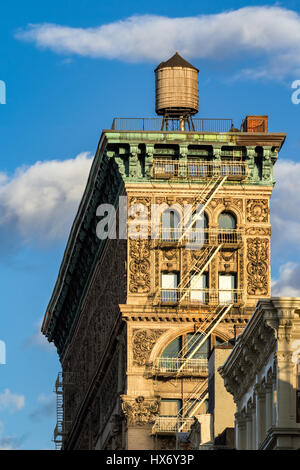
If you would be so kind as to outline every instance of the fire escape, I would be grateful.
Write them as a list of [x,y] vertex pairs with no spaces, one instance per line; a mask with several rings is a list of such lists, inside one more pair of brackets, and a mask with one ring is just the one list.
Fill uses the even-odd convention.
[[56,450],[61,450],[63,445],[63,441],[70,427],[71,421],[66,420],[65,412],[64,407],[64,400],[65,390],[66,386],[74,385],[73,374],[66,372],[60,372],[57,377],[55,384],[54,392],[56,393],[56,425],[54,431],[54,435],[53,442],[54,440]]
[[[176,288],[164,289],[160,288],[154,298],[154,304],[161,307],[168,306],[184,309],[197,308],[201,309],[205,316],[201,326],[194,333],[191,340],[195,339],[192,349],[187,355],[186,351],[181,350],[178,358],[161,358],[153,366],[153,375],[156,376],[161,373],[163,368],[167,375],[177,378],[187,375],[194,375],[198,371],[205,368],[204,363],[194,357],[233,306],[242,303],[242,293],[239,289],[223,292],[218,289],[192,289],[193,279],[199,278],[207,269],[222,247],[229,244],[238,246],[242,239],[242,232],[238,230],[218,230],[200,229],[199,233],[192,230],[196,223],[203,215],[206,208],[227,180],[243,180],[248,176],[245,162],[224,162],[210,163],[206,161],[178,162],[163,160],[157,160],[153,165],[152,177],[162,179],[191,179],[209,179],[194,199],[194,207],[201,207],[196,213],[192,213],[193,209],[185,215],[190,222],[183,230],[179,227],[161,233],[160,245],[171,243],[181,249],[187,249],[192,238],[195,243],[199,242],[199,248],[202,252],[202,256],[195,261],[188,272],[181,276],[180,282]],[[185,433],[189,431],[195,416],[208,396],[208,382],[207,377],[186,397],[181,408],[176,416],[168,417],[158,416],[152,430],[153,435],[164,434],[174,434]]]

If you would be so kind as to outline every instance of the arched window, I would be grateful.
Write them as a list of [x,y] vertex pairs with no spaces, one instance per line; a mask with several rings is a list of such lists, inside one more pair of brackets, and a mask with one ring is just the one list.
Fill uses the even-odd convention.
[[[191,333],[187,334],[187,350],[186,357],[188,357],[192,354],[192,359],[206,359],[208,358],[209,350],[209,342],[207,339],[203,344],[203,340],[204,336],[200,333]],[[202,343],[200,347],[198,346]]]
[[[196,219],[192,225],[190,233],[188,235],[188,239],[190,243],[193,243],[204,244],[208,242],[208,218],[206,214],[207,213],[202,213],[199,218]],[[197,216],[196,212],[194,212],[192,216],[192,221]]]
[[163,351],[161,355],[161,357],[166,358],[177,358],[179,355],[182,348],[182,336],[178,336],[172,341],[168,344],[168,345]]
[[167,209],[162,213],[161,222],[161,236],[163,241],[171,241],[178,240],[180,236],[181,226],[180,228],[181,222],[181,218],[179,213],[175,210],[171,209]]
[[236,243],[237,241],[237,236],[236,227],[237,223],[235,215],[229,212],[222,212],[219,216],[218,220],[219,230],[219,243]]
[[160,371],[172,372],[176,371],[183,366],[185,370],[189,369],[194,370],[207,366],[207,362],[210,346],[210,340],[208,339],[204,342],[202,341],[204,337],[201,333],[188,333],[177,337],[167,345],[161,354],[158,363],[158,367]]
[[229,212],[222,212],[219,216],[218,221],[219,229],[224,230],[229,230],[236,229],[236,216]]

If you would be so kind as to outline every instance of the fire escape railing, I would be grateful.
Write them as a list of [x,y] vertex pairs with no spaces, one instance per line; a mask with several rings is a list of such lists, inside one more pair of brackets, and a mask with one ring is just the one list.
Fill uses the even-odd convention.
[[242,242],[244,233],[244,229],[213,229],[207,228],[201,229],[193,228],[187,232],[183,232],[185,230],[179,227],[175,228],[167,228],[161,227],[159,241],[169,243],[178,243],[181,238],[184,243],[193,243],[201,245],[236,244]]
[[[186,304],[189,308],[194,305],[204,307],[205,318],[193,336],[196,340],[191,351],[185,355],[183,350],[179,352],[177,360],[173,363],[173,358],[168,358],[165,364],[166,368],[172,368],[176,377],[182,376],[192,365],[196,365],[196,355],[223,319],[230,311],[234,305],[243,303],[243,291],[239,289],[223,289],[199,288],[192,284],[194,280],[200,279],[222,247],[231,243],[236,244],[242,240],[242,232],[238,230],[220,230],[210,231],[206,229],[194,232],[193,228],[215,195],[228,179],[244,179],[247,175],[247,165],[243,162],[222,161],[214,162],[191,162],[157,159],[153,161],[152,178],[184,178],[194,176],[199,179],[205,178],[209,179],[195,198],[193,206],[189,208],[190,214],[184,214],[189,222],[181,232],[179,227],[170,232],[161,231],[160,243],[169,242],[169,235],[173,236],[179,248],[184,249],[188,247],[191,237],[203,242],[201,259],[197,258],[192,267],[181,278],[177,288],[159,288],[154,299],[156,305],[182,306]],[[175,417],[159,416],[153,427],[153,433],[166,432],[188,432],[193,421],[193,417],[199,410],[208,393],[207,387],[194,390],[192,395],[185,398],[183,407]],[[162,372],[161,357],[155,365],[157,374]],[[193,212],[200,205],[200,210]]]
[[206,356],[206,357],[187,360],[185,358],[175,357],[161,357],[157,359],[153,366],[153,373],[168,373],[172,374],[176,373],[183,364],[184,366],[182,372],[185,374],[192,374],[198,375],[202,373],[207,373],[208,367],[208,361]]
[[151,172],[152,178],[156,179],[179,180],[183,179],[194,180],[204,180],[219,176],[224,177],[226,176],[228,180],[235,180],[240,181],[246,179],[248,175],[248,167],[247,162],[230,160],[225,160],[177,160],[158,158],[153,158],[152,173]]
[[176,416],[158,416],[152,428],[152,434],[169,433],[178,433],[180,432],[185,433],[189,432],[190,428],[194,421],[194,417],[197,412],[207,398],[208,396],[208,381],[207,379],[204,381],[196,384],[196,385],[192,391],[186,398],[183,405]]
[[198,306],[207,306],[226,305],[233,304],[235,305],[243,303],[243,289],[227,289],[193,288],[189,287],[183,288],[177,287],[179,288],[162,288],[160,289],[158,301],[162,304],[176,304],[176,303],[193,305]]
[[64,395],[66,386],[74,385],[74,377],[72,373],[68,372],[60,372],[57,377],[55,384],[54,392],[56,393],[56,416],[57,420],[53,435],[53,440],[55,444],[56,450],[61,450],[63,443],[65,437],[71,425],[71,421],[66,420],[64,406]]

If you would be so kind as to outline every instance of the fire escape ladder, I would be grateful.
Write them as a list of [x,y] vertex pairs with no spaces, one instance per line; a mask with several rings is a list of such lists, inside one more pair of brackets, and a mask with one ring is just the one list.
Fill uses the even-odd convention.
[[[177,415],[177,433],[183,432],[190,427],[191,420],[205,400],[208,393],[208,386],[206,381],[199,386],[187,399],[184,405]],[[177,372],[177,377],[189,359],[190,360],[207,340],[216,327],[230,310],[233,304],[225,306],[219,306],[213,314],[208,315],[207,320],[208,326],[206,327],[204,335],[193,350],[188,356]],[[194,337],[200,330],[200,327],[195,333]]]
[[191,271],[184,276],[178,287],[179,297],[179,303],[181,303],[189,292],[188,286],[192,280],[195,276],[201,276],[206,269],[223,246],[222,244],[217,246],[209,247],[205,248],[204,256],[201,260],[197,260],[191,268]]
[[184,237],[188,234],[191,229],[196,221],[200,218],[205,209],[211,201],[217,192],[227,179],[227,176],[222,177],[220,176],[216,176],[211,178],[205,186],[196,196],[194,204],[194,207],[202,203],[202,206],[196,214],[192,215],[192,208],[189,209],[185,215],[185,217],[188,221],[192,217],[192,220],[184,230],[178,241],[179,244]]
[[57,421],[56,426],[54,430],[54,441],[56,449],[56,450],[60,450],[62,446],[63,430],[64,415],[63,406],[63,380],[62,373],[59,373],[55,383],[56,403],[56,415]]
[[[189,427],[189,424],[191,424],[192,418],[199,407],[200,407],[207,397],[208,391],[208,379],[207,379],[199,384],[197,383],[193,390],[188,396],[187,400],[182,407],[174,417],[158,417],[154,423],[152,431],[154,434],[158,431],[162,431],[162,432],[171,430],[174,432],[180,432],[179,429],[182,430],[185,426]],[[188,415],[186,414],[191,413],[191,409],[193,406],[193,414]]]
[[57,450],[61,449],[63,444],[63,440],[68,430],[68,426],[70,425],[71,421],[66,421],[64,410],[64,392],[66,386],[74,386],[74,373],[64,371],[58,374],[55,384],[54,392],[56,393],[56,416],[57,420],[56,425],[54,431],[54,442]]
[[185,413],[180,416],[182,416],[181,420],[180,417],[178,421],[179,424],[177,428],[177,432],[180,433],[180,432],[184,432],[184,429],[189,427],[188,425],[197,412],[208,397],[208,386],[206,383],[206,387],[205,389],[200,395],[191,397],[187,403],[186,409]]
[[[208,379],[204,380],[206,381],[200,383],[195,386],[193,390],[188,396],[186,399],[185,403],[179,411],[178,413],[178,417],[192,417],[193,415],[194,414],[190,415],[191,410],[192,406],[191,401],[197,399],[202,404],[206,397],[208,392]],[[198,408],[198,402],[197,404],[197,410]]]
[[[217,307],[216,311],[214,311],[208,315],[205,321],[207,323],[207,327],[205,328],[203,337],[198,341],[196,346],[190,354],[186,358],[186,359],[180,367],[177,372],[178,375],[184,367],[187,361],[193,358],[193,357],[201,347],[207,340],[211,334],[225,316],[230,310],[233,304],[223,305]],[[195,332],[194,336],[203,330],[203,326]]]

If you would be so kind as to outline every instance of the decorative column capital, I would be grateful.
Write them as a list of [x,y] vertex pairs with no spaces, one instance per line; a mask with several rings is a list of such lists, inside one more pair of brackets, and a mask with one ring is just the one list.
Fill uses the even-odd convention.
[[255,159],[253,158],[257,155],[256,154],[255,146],[248,146],[246,147],[247,157],[250,159]]
[[213,153],[214,157],[216,160],[220,160],[221,158],[221,147],[223,146],[218,145],[214,145],[213,148]]
[[263,154],[264,160],[269,161],[271,158],[272,150],[271,152],[272,147],[270,146],[264,146],[263,149]]
[[141,176],[140,171],[139,159],[138,158],[140,151],[137,144],[130,144],[130,149],[129,168],[129,176],[135,178],[135,177],[139,177]]
[[188,151],[188,144],[184,144],[182,142],[179,146],[179,149],[180,155],[183,159],[187,159]]
[[146,147],[146,154],[150,157],[152,158],[154,154],[154,144],[148,144],[147,142]]
[[159,400],[154,398],[152,399],[146,399],[142,396],[134,397],[130,397],[126,395],[121,395],[122,405],[122,410],[126,418],[128,426],[137,426],[141,427],[149,424],[153,424],[157,415],[159,411]]

